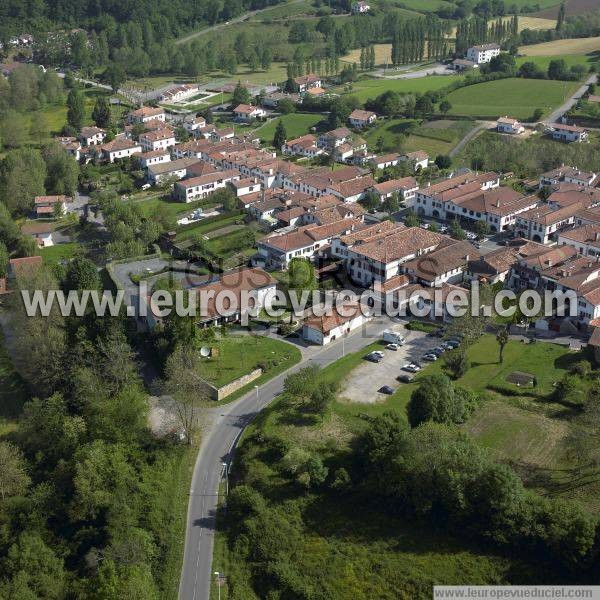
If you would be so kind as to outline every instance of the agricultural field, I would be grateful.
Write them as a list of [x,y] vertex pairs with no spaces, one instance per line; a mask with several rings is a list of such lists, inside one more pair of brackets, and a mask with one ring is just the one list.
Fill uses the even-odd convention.
[[519,47],[519,53],[528,56],[553,56],[560,58],[564,55],[591,54],[596,52],[600,52],[600,37],[594,37],[590,38],[561,39],[550,42],[523,46]]
[[[597,0],[568,0],[567,5],[567,15],[575,15],[588,12],[598,8]],[[556,19],[558,14],[560,3],[553,2],[552,7],[535,13],[536,17],[551,19]],[[538,4],[542,7],[546,4],[540,1]]]
[[372,78],[366,79],[362,79],[352,85],[350,91],[345,91],[344,88],[332,89],[333,92],[344,93],[354,96],[361,102],[374,98],[387,91],[394,91],[400,93],[424,93],[431,90],[437,90],[445,87],[456,81],[461,79],[461,75],[450,75],[446,76],[429,76],[420,78],[408,79],[379,79]]
[[282,121],[286,131],[288,139],[293,139],[301,136],[307,133],[310,128],[315,126],[326,118],[325,115],[317,113],[293,113],[273,119],[256,129],[254,133],[259,136],[269,146],[272,142],[273,138],[278,121]]
[[297,348],[285,342],[264,336],[244,335],[230,335],[207,343],[213,350],[214,356],[202,360],[200,375],[205,379],[217,387],[221,387],[259,367],[267,368],[284,365],[284,370],[299,360],[300,354]]
[[549,65],[552,60],[564,60],[565,64],[569,68],[575,65],[582,65],[588,69],[598,62],[598,58],[594,55],[578,54],[566,54],[562,55],[542,55],[520,56],[516,57],[516,62],[517,68],[525,62],[532,62],[544,71],[547,71]]
[[546,115],[565,101],[575,90],[580,85],[576,82],[570,82],[524,79],[511,78],[481,83],[461,88],[450,93],[447,98],[452,105],[451,114],[480,118],[495,119],[506,114],[522,120],[530,119],[534,111],[540,107]]
[[394,5],[417,12],[434,12],[442,8],[453,8],[454,4],[445,0],[400,0],[393,3]]
[[[260,13],[250,16],[250,21],[261,21],[276,20],[302,16],[312,16],[316,14],[317,10],[313,3],[309,0],[296,0],[285,4],[279,5],[269,9],[260,12]],[[321,11],[324,7],[322,6],[318,9]]]

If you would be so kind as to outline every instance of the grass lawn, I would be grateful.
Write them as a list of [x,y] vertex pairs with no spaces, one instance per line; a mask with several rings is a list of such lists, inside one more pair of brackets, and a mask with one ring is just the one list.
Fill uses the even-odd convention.
[[177,242],[189,239],[199,234],[204,234],[221,228],[226,226],[235,224],[238,220],[243,219],[243,215],[235,214],[233,215],[223,215],[223,217],[219,219],[211,220],[207,222],[199,221],[197,225],[190,226],[189,228],[181,229],[176,238]]
[[169,197],[162,196],[160,197],[154,197],[137,201],[136,203],[145,217],[153,214],[158,210],[164,211],[169,216],[174,218],[179,216],[183,213],[191,212],[198,207],[205,207],[214,204],[207,198],[198,201],[187,203],[175,201]]
[[538,66],[542,70],[547,71],[549,63],[553,60],[564,60],[567,67],[568,68],[575,65],[582,65],[589,69],[599,58],[592,55],[580,54],[564,54],[562,55],[535,55],[519,56],[516,60],[517,68],[525,62],[532,62]]
[[541,108],[547,114],[560,105],[579,86],[579,82],[570,82],[510,78],[500,80],[481,83],[461,88],[450,93],[447,98],[452,105],[451,114],[493,119],[506,115],[523,120],[530,118],[536,109]]
[[[394,91],[400,93],[414,93],[418,92],[423,93],[430,90],[437,90],[447,86],[463,77],[458,75],[449,75],[447,76],[430,76],[413,79],[385,79],[381,78],[363,79],[353,84],[351,91],[347,92],[350,95],[357,97],[359,101],[364,102],[369,98],[373,99],[379,95],[387,91]],[[337,93],[345,93],[343,88],[338,88]],[[333,92],[337,91],[333,88]]]
[[247,251],[253,249],[256,238],[256,233],[253,229],[240,224],[239,228],[228,232],[224,234],[210,239],[207,245],[210,250],[222,258],[241,252]]
[[0,381],[1,385],[0,396],[0,438],[16,429],[16,419],[20,413],[23,405],[27,398],[27,392],[25,384],[15,369],[6,349],[4,341],[4,336],[0,329]]
[[40,253],[43,259],[44,263],[50,265],[55,264],[63,260],[70,260],[80,248],[80,245],[76,242],[70,242],[68,243],[57,244],[40,250]]
[[[263,336],[247,335],[230,335],[206,344],[213,348],[218,350],[218,355],[214,358],[203,359],[200,375],[208,381],[217,387],[221,387],[233,381],[259,367],[266,367],[269,380],[273,375],[272,370],[277,368],[281,372],[297,363],[300,359],[300,353],[298,349],[288,343],[275,339]],[[252,386],[261,383],[257,380],[252,382]]]
[[269,121],[255,131],[255,134],[261,137],[267,144],[271,144],[279,119],[283,122],[287,135],[288,139],[293,139],[308,133],[310,128],[315,126],[327,116],[319,113],[295,113],[293,114],[283,115],[282,117]]

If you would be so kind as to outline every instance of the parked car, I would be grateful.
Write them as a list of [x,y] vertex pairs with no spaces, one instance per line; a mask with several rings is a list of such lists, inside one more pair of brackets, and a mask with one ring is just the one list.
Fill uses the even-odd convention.
[[434,354],[430,353],[423,355],[422,359],[429,362],[435,362],[438,358],[438,356]]
[[397,377],[397,380],[403,383],[410,383],[412,382],[414,378],[412,375],[406,374],[402,374]]
[[385,394],[390,395],[394,393],[394,389],[391,387],[386,385],[379,388],[378,392],[381,393]]
[[382,360],[382,357],[373,353],[369,353],[363,358],[366,360],[371,362],[378,363]]
[[411,373],[416,373],[421,370],[420,366],[419,366],[414,363],[406,363],[402,368],[402,369]]
[[383,358],[385,355],[384,351],[376,350],[371,353],[378,356],[381,358]]
[[386,349],[390,350],[395,351],[399,350],[400,346],[399,344],[394,343],[390,343],[386,345]]
[[459,347],[460,346],[460,342],[456,340],[450,340],[446,342],[445,342],[448,348],[451,349],[455,349]]
[[440,356],[447,351],[446,350],[444,347],[443,347],[439,346],[430,351],[433,355],[434,354],[439,357]]

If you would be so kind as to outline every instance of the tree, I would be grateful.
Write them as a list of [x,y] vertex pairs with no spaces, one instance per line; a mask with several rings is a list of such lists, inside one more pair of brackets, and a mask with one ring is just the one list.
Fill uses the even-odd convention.
[[246,87],[242,85],[239,80],[233,92],[232,99],[232,103],[235,107],[240,104],[249,104],[251,100],[251,96],[250,93]]
[[440,112],[444,115],[446,115],[452,108],[451,104],[448,100],[444,100],[440,102],[439,107]]
[[73,196],[77,188],[79,171],[79,167],[75,159],[64,151],[62,147],[56,143],[51,143],[43,148],[42,153],[46,166],[47,177],[45,183],[47,192],[54,194]]
[[30,484],[30,478],[27,473],[26,463],[22,453],[19,448],[10,442],[0,441],[0,499],[4,500],[5,498],[14,496],[23,495],[26,491]]
[[457,240],[463,240],[466,238],[466,234],[462,228],[458,220],[451,221],[450,229],[450,233],[451,237]]
[[564,79],[567,73],[567,69],[565,60],[561,59],[554,59],[549,62],[547,74],[549,79],[558,80]]
[[73,88],[69,93],[67,100],[67,105],[68,109],[67,114],[67,123],[77,130],[81,129],[85,115],[85,111],[83,95],[81,93],[77,88]]
[[497,332],[496,336],[496,340],[499,345],[499,363],[502,364],[503,362],[503,355],[504,349],[507,344],[509,340],[509,334],[507,328],[502,328]]
[[458,349],[451,350],[444,353],[443,358],[444,363],[447,370],[451,375],[453,379],[457,379],[463,376],[470,367],[466,352],[463,348],[456,348]]
[[99,290],[101,284],[100,279],[96,265],[90,260],[83,256],[76,256],[69,264],[67,268],[65,283],[66,289],[79,291],[86,290]]
[[415,105],[415,112],[420,115],[424,118],[433,112],[433,103],[430,97],[426,95],[422,95],[417,98]]
[[8,153],[0,163],[0,198],[6,205],[12,213],[24,214],[32,208],[35,196],[45,195],[45,181],[47,173],[46,165],[39,150],[31,148],[22,148]]
[[420,219],[413,209],[409,208],[404,215],[404,222],[407,227],[417,227],[420,223]]
[[395,191],[392,195],[384,200],[382,206],[383,209],[390,214],[397,212],[399,210],[400,206],[398,195]]
[[199,413],[200,403],[208,399],[208,383],[200,376],[201,370],[200,356],[197,348],[182,343],[177,345],[167,360],[165,368],[165,380],[162,385],[164,393],[173,397],[175,404],[175,409],[179,425],[188,445],[194,442],[199,426]]
[[452,160],[450,156],[446,155],[437,155],[435,159],[435,164],[441,169],[446,169],[450,168],[452,164]]
[[296,111],[296,107],[294,103],[290,99],[286,98],[280,100],[277,106],[278,110],[281,114],[288,114],[292,113]]
[[288,267],[288,287],[298,291],[303,290],[313,291],[312,290],[316,289],[316,274],[315,269],[311,262],[307,259],[299,257],[293,257],[290,261]]
[[113,62],[105,71],[103,76],[105,81],[111,86],[113,93],[117,93],[122,85],[126,80],[126,76],[125,72],[123,68],[119,63]]
[[42,141],[48,138],[50,131],[50,126],[48,118],[45,113],[39,112],[41,113],[35,113],[32,118],[29,130],[30,136],[36,140],[40,145]]
[[95,123],[97,127],[103,128],[107,128],[110,124],[111,117],[111,113],[110,106],[105,96],[99,96],[97,99],[92,112],[92,118]]
[[459,387],[455,389],[449,378],[443,375],[433,375],[421,381],[420,385],[411,395],[407,408],[408,419],[411,427],[416,427],[428,421],[440,423],[462,423],[470,413],[473,408],[472,402]]
[[559,33],[563,28],[565,20],[565,15],[566,11],[565,8],[565,4],[566,3],[562,2],[559,8],[555,30]]
[[490,234],[490,227],[489,222],[485,221],[477,220],[474,226],[475,232],[478,238],[478,239],[482,239],[486,236]]
[[273,139],[273,145],[277,150],[281,150],[281,148],[287,139],[287,135],[284,124],[281,120],[278,120],[275,131]]

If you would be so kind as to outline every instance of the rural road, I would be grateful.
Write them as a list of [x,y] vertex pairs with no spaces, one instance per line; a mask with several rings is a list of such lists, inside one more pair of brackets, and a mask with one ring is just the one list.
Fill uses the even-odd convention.
[[454,148],[449,152],[449,156],[452,157],[456,156],[465,146],[465,145],[483,130],[488,129],[494,125],[494,123],[488,122],[480,122],[462,138]]
[[589,85],[597,81],[597,74],[592,74],[581,87],[579,87],[571,97],[561,106],[550,114],[546,121],[549,123],[553,123],[558,122],[561,117],[576,104],[587,91]]
[[[284,6],[283,4],[281,5],[273,5],[268,7],[245,13],[225,23],[220,23],[211,27],[192,33],[176,41],[174,45],[180,45],[188,42],[196,38],[226,27],[229,25],[240,23],[256,15],[274,8],[276,6]],[[304,0],[293,0],[287,4],[296,4]]]
[[[379,338],[383,330],[390,327],[391,321],[385,317],[371,321],[361,328],[351,333],[343,341],[338,341],[324,347],[301,348],[303,355],[300,363],[261,386],[258,391],[258,399],[254,390],[231,404],[212,408],[208,412],[207,421],[193,474],[189,500],[186,531],[185,550],[179,589],[179,600],[209,600],[212,570],[213,549],[219,485],[222,480],[223,463],[231,464],[235,446],[243,430],[256,414],[282,392],[284,380],[290,373],[310,364],[325,366],[341,358],[343,354],[355,352]],[[374,380],[372,385],[378,387]]]

